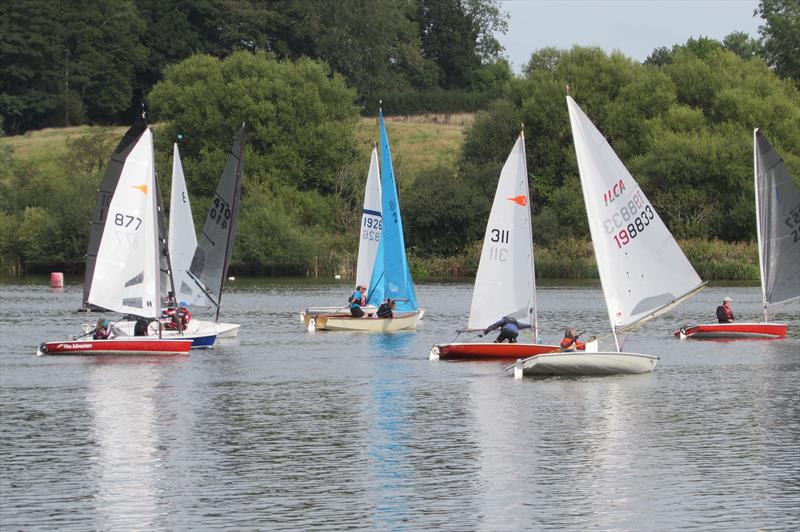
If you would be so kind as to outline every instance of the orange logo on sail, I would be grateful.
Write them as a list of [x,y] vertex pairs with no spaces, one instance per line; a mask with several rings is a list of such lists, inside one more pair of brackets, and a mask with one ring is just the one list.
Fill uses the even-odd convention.
[[133,186],[131,187],[143,192],[146,196],[147,194],[148,188],[146,184],[142,184],[144,185]]
[[522,195],[514,197],[506,198],[507,199],[514,202],[519,205],[522,206],[526,206],[527,202],[527,198],[523,195]]

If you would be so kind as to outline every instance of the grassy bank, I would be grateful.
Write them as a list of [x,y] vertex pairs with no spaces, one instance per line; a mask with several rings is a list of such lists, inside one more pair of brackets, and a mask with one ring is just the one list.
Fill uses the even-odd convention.
[[[722,280],[737,280],[746,281],[759,279],[758,253],[756,243],[739,242],[729,243],[717,240],[695,240],[679,240],[680,246],[702,279],[711,281]],[[598,278],[597,268],[591,243],[587,241],[572,240],[561,243],[557,248],[539,246],[535,248],[536,271],[537,277],[557,279],[583,279]],[[412,256],[410,260],[412,271],[416,280],[444,280],[473,277],[476,273],[481,249],[477,244],[467,252],[453,257],[438,257],[424,258]]]

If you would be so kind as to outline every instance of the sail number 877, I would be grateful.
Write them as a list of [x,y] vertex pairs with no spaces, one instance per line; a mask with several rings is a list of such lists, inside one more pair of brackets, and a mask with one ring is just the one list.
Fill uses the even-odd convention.
[[135,221],[135,227],[133,227],[133,230],[138,230],[142,222],[141,218],[133,216],[120,213],[116,213],[114,217],[114,221],[115,225],[126,228],[131,226]]
[[648,205],[642,210],[641,210],[639,215],[634,217],[628,225],[612,236],[613,237],[619,249],[630,243],[632,239],[642,232],[645,228],[649,226],[655,215],[650,205]]

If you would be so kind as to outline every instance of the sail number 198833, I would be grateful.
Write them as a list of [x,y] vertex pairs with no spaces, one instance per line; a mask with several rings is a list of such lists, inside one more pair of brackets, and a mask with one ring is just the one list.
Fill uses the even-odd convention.
[[612,237],[619,249],[627,245],[650,225],[651,221],[655,218],[655,214],[651,206],[645,202],[639,189],[633,195],[631,199],[609,218],[603,222],[605,231]]

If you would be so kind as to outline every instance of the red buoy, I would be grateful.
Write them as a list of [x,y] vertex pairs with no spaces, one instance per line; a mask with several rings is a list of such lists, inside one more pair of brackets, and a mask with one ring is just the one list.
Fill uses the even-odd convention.
[[62,272],[51,272],[50,281],[50,288],[64,288],[64,278]]

